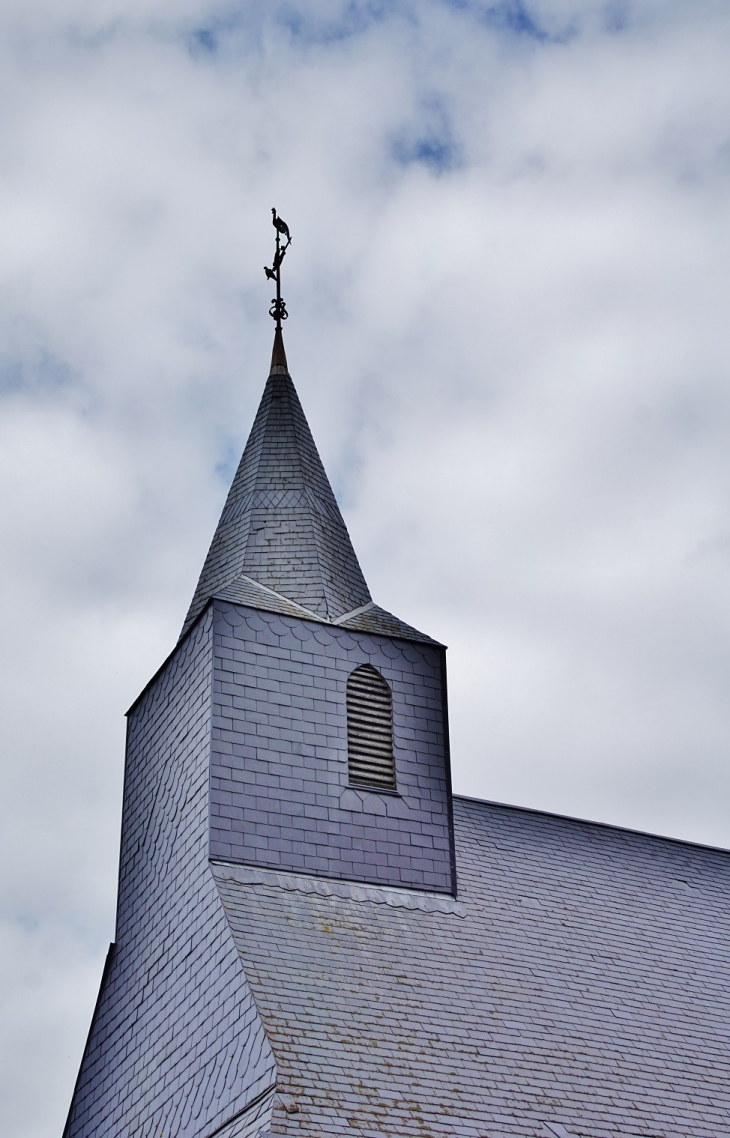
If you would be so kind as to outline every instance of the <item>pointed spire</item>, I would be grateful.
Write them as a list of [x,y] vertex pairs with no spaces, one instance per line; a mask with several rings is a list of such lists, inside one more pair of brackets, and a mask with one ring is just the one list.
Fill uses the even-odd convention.
[[425,641],[432,640],[374,604],[289,374],[281,327],[288,314],[281,293],[281,264],[292,241],[289,226],[272,210],[276,241],[273,265],[264,269],[267,280],[276,282],[276,294],[269,312],[276,324],[270,372],[259,408],[210,548],[180,636],[184,635],[214,596],[251,607],[303,617],[388,636]]
[[247,443],[210,548],[182,633],[184,634],[210,599],[239,581],[242,586],[252,581],[291,601],[321,620],[332,621],[371,602],[370,594],[288,371],[281,330],[277,328],[272,357],[271,372]]

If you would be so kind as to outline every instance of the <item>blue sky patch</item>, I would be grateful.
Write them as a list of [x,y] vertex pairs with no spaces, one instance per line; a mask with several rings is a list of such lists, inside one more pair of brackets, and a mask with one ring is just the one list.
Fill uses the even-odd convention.
[[7,355],[0,359],[0,394],[8,394],[24,390],[40,389],[53,390],[68,386],[73,381],[73,374],[70,366],[43,348],[37,348],[29,353],[29,359],[18,355]]
[[559,43],[568,41],[575,36],[577,29],[571,24],[566,25],[564,29],[557,33],[547,31],[530,11],[529,6],[522,0],[501,0],[497,3],[491,4],[480,3],[473,0],[442,0],[447,7],[475,15],[481,24],[495,30],[506,34],[539,42]]
[[400,139],[393,144],[393,155],[401,165],[409,165],[419,163],[438,173],[442,173],[454,168],[459,162],[458,148],[452,139],[434,134],[429,134],[417,138],[412,141]]
[[442,102],[438,97],[426,102],[422,122],[409,128],[405,128],[397,135],[392,144],[392,154],[396,162],[404,166],[415,164],[421,164],[435,173],[441,174],[460,166],[462,162],[462,150],[454,135],[449,116]]
[[372,25],[380,23],[402,11],[402,4],[395,0],[352,0],[344,5],[339,14],[328,19],[317,18],[311,11],[311,6],[290,4],[282,7],[276,18],[278,23],[287,28],[295,39],[307,44],[320,44],[335,43],[367,31]]
[[192,33],[191,39],[195,47],[205,52],[213,54],[217,48],[217,38],[214,30],[206,28],[201,28]]

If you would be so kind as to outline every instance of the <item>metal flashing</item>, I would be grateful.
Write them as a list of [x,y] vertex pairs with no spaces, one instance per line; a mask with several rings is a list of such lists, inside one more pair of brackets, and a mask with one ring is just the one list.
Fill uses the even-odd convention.
[[210,859],[211,868],[217,881],[231,881],[248,886],[262,886],[266,888],[379,905],[411,910],[454,915],[460,917],[465,916],[465,907],[445,894],[432,894],[422,890],[399,888],[370,884],[354,883],[336,879],[270,870],[230,862],[220,859]]

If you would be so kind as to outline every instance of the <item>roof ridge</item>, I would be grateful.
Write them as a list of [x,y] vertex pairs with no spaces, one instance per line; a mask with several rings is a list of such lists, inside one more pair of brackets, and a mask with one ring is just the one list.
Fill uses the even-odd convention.
[[[322,622],[322,618],[298,602],[293,600],[274,590],[253,578],[245,574],[241,574],[233,580],[245,580],[255,585],[264,591],[281,600],[293,605],[304,613],[309,617]],[[229,584],[233,584],[232,580]]]
[[453,792],[453,798],[476,804],[524,813],[528,813],[593,827],[601,828],[658,841],[670,843],[721,854],[730,855],[730,848],[718,846],[686,839],[655,833],[613,823],[579,817],[538,808],[479,798]]
[[331,621],[332,624],[337,625],[349,619],[351,619],[368,611],[376,606],[374,601],[371,600],[365,604],[342,615]]

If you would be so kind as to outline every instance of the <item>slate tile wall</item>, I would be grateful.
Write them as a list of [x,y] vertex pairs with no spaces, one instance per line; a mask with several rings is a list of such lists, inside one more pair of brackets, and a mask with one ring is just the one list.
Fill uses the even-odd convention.
[[129,717],[116,945],[86,1048],[65,1134],[66,1138],[205,1138],[238,1114],[225,1136],[247,1133],[245,1109],[274,1085],[275,1065],[210,872],[207,855],[212,659],[212,614],[209,609],[134,708]]
[[[447,892],[454,890],[449,769],[443,693],[443,650],[437,646],[398,640],[216,601],[215,628],[210,852],[212,857],[283,870],[320,874],[330,877]],[[397,795],[348,787],[345,687],[349,672],[366,662],[378,668],[392,688]]]

